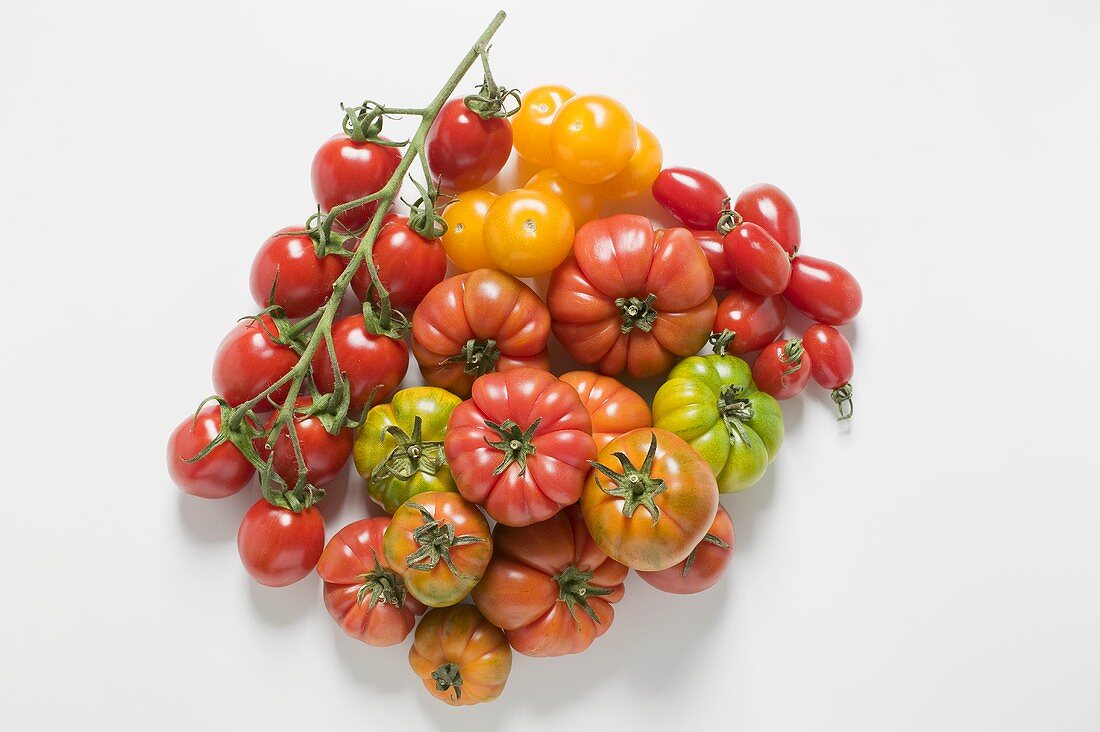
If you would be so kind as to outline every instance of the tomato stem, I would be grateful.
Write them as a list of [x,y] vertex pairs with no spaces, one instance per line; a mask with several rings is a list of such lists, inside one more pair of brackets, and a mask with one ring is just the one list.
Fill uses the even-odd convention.
[[[622,513],[627,518],[631,518],[638,506],[644,506],[651,516],[654,526],[659,521],[660,511],[654,500],[656,496],[665,491],[668,487],[663,479],[652,477],[652,471],[657,445],[656,433],[651,433],[651,442],[642,466],[636,468],[623,452],[612,453],[620,464],[622,472],[616,472],[609,467],[595,461],[588,462],[596,472],[595,478],[597,486],[605,493],[623,500]],[[614,482],[614,488],[605,488],[598,477],[600,473]]]
[[412,531],[412,537],[419,547],[405,558],[405,562],[410,570],[431,571],[442,561],[455,577],[463,579],[474,579],[456,569],[450,554],[452,547],[485,542],[484,538],[471,535],[457,536],[454,523],[437,519],[422,506],[409,500],[406,505],[419,511],[424,522]]
[[496,341],[492,339],[483,340],[471,339],[462,347],[459,353],[446,359],[441,363],[464,363],[464,373],[471,375],[480,376],[495,370],[496,364],[500,356],[500,352],[496,347]]
[[423,441],[422,436],[422,420],[420,416],[414,416],[412,435],[407,434],[397,425],[389,425],[383,434],[393,437],[397,444],[386,459],[380,463],[372,470],[369,480],[372,484],[386,478],[393,477],[406,481],[410,479],[418,472],[433,476],[447,463],[442,441]]
[[581,571],[575,566],[570,566],[562,572],[551,578],[559,584],[559,601],[565,602],[570,613],[574,620],[579,622],[575,609],[578,604],[582,609],[596,624],[600,624],[601,620],[595,611],[589,604],[587,598],[609,594],[613,591],[609,588],[593,586],[589,584],[594,577],[594,573]]
[[636,297],[624,298],[616,298],[615,305],[621,310],[621,333],[628,333],[634,328],[647,332],[651,331],[658,314],[657,310],[653,307],[656,297],[655,293],[650,293],[644,300]]
[[451,663],[447,663],[439,666],[436,670],[432,672],[431,677],[436,683],[436,689],[441,692],[445,692],[453,688],[455,693],[455,700],[461,699],[461,688],[463,681],[461,673],[457,664]]
[[490,446],[503,452],[504,456],[501,462],[493,471],[493,476],[500,476],[508,466],[514,462],[520,466],[519,477],[525,476],[528,456],[535,453],[536,449],[532,442],[533,437],[541,420],[540,416],[530,425],[526,431],[522,430],[516,422],[508,418],[500,425],[485,419],[485,425],[497,433],[501,439],[497,442],[492,442],[485,438],[485,442]]
[[831,398],[837,406],[840,415],[836,420],[841,421],[851,419],[854,412],[852,401],[852,388],[851,384],[845,384],[831,391]]

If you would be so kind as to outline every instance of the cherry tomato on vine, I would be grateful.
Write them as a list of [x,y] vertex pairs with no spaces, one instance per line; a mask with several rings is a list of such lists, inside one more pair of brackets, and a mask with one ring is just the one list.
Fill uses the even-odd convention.
[[571,181],[553,168],[547,168],[535,174],[525,185],[526,189],[553,195],[561,199],[572,214],[575,228],[579,228],[599,216],[602,202],[592,187]]
[[727,352],[738,355],[758,350],[775,341],[783,331],[786,323],[787,306],[783,296],[764,296],[736,287],[729,292],[719,305],[714,322],[713,332],[720,334],[727,330],[735,335],[727,344]]
[[572,97],[561,105],[552,123],[549,140],[553,167],[571,180],[590,185],[607,181],[624,169],[634,154],[637,143],[637,126],[629,111],[618,101],[604,95],[582,95]]
[[750,222],[742,222],[725,234],[723,242],[724,251],[731,273],[744,288],[760,295],[779,295],[786,289],[791,277],[791,263],[786,251],[762,228]]
[[758,389],[780,400],[790,399],[800,393],[809,381],[813,367],[812,358],[805,350],[800,339],[788,339],[775,342],[761,351],[752,367],[752,377]]
[[[262,308],[272,304],[280,305],[288,318],[300,318],[310,314],[325,304],[335,282],[345,268],[346,260],[331,254],[321,258],[316,257],[314,242],[308,235],[295,233],[303,231],[301,226],[290,226],[280,230],[262,244],[253,262],[250,277],[250,290],[256,304]],[[269,303],[273,285],[275,289],[273,303]]]
[[684,225],[691,229],[711,230],[716,228],[727,194],[723,186],[714,178],[708,174],[695,169],[674,167],[661,170],[652,184],[652,192],[656,201]]
[[739,284],[733,274],[729,262],[726,257],[724,247],[724,236],[714,230],[692,230],[693,235],[706,255],[714,276],[716,290],[731,290],[737,288]]
[[592,418],[593,437],[597,450],[601,449],[609,442],[620,435],[637,428],[652,426],[652,414],[646,400],[614,378],[589,371],[574,371],[561,375],[560,380],[574,387]]
[[[407,217],[396,214],[387,214],[373,246],[373,257],[378,271],[379,279],[389,294],[391,306],[410,313],[434,286],[440,283],[446,276],[447,265],[446,254],[438,239],[426,239],[411,228]],[[351,284],[359,301],[365,301],[371,285],[369,273],[365,264],[357,272]]]
[[663,160],[662,148],[658,139],[647,127],[637,124],[637,142],[635,150],[625,168],[608,180],[597,185],[596,189],[600,196],[612,200],[625,200],[650,190],[660,171]]
[[564,202],[558,196],[527,189],[518,189],[499,196],[493,203],[484,220],[483,237],[486,250],[498,268],[517,277],[534,277],[548,273],[563,261],[572,247],[575,230],[572,214]]
[[718,582],[731,560],[734,549],[734,529],[731,518],[725,508],[719,506],[714,522],[704,538],[686,559],[670,568],[655,572],[637,572],[638,576],[653,587],[666,592],[677,594],[693,594],[708,589]]
[[797,253],[800,245],[800,223],[798,214],[790,198],[776,186],[769,184],[759,184],[743,190],[732,207],[745,221],[760,226],[792,257]]
[[[336,206],[377,192],[382,189],[396,170],[401,160],[401,153],[397,148],[368,141],[356,141],[341,132],[324,143],[314,156],[311,172],[313,193],[323,212],[327,212]],[[366,226],[377,209],[377,202],[370,202],[344,212],[336,221],[349,232],[354,232]]]
[[854,319],[862,307],[862,291],[857,281],[850,272],[838,264],[827,260],[805,256],[793,258],[791,280],[783,295],[795,308],[815,321],[830,325],[841,325]]
[[814,324],[808,328],[803,337],[803,346],[812,359],[812,376],[819,385],[832,391],[832,398],[840,411],[840,419],[849,419],[852,414],[851,407],[852,389],[850,383],[854,370],[853,357],[850,345],[845,337],[836,329],[828,325]]
[[[351,391],[350,413],[356,415],[370,402],[376,404],[388,401],[404,377],[409,365],[409,351],[405,341],[383,334],[373,334],[367,328],[363,315],[359,313],[339,320],[332,327],[331,332],[333,348],[340,371],[347,376]],[[335,387],[335,378],[328,349],[322,343],[311,363],[313,382],[323,393],[331,393]]]
[[[223,340],[214,358],[213,369],[213,382],[216,392],[232,406],[237,406],[251,399],[272,385],[294,368],[300,357],[290,346],[275,342],[272,337],[280,335],[279,328],[271,316],[265,314],[258,318],[242,320]],[[274,391],[270,399],[281,403],[290,388],[288,384]],[[256,405],[257,412],[271,409],[270,403],[265,400]]]
[[[306,468],[306,480],[314,486],[321,487],[330,482],[339,473],[350,457],[354,439],[353,430],[345,426],[334,435],[329,433],[318,416],[297,413],[312,406],[312,398],[299,396],[295,403],[296,412],[294,426]],[[257,451],[265,462],[273,451],[274,455],[273,463],[275,472],[292,488],[297,482],[299,466],[288,431],[284,426],[280,431],[273,445],[269,450],[262,437],[256,440]],[[266,432],[272,428],[279,412],[272,412],[264,427]]]
[[523,95],[520,109],[512,118],[515,150],[526,160],[541,167],[551,166],[553,161],[550,146],[551,125],[559,109],[565,101],[576,95],[573,91],[564,86],[548,85],[534,88]]
[[495,117],[483,118],[468,108],[462,99],[455,99],[446,103],[440,111],[427,136],[425,147],[430,167],[442,186],[459,191],[464,191],[480,187],[495,177],[507,161],[512,147],[513,137],[512,127],[506,118]]
[[409,654],[409,664],[431,695],[453,706],[470,705],[494,700],[502,693],[511,669],[512,657],[511,649],[503,632],[484,618],[477,608],[471,605],[457,605],[452,607],[430,610],[417,627]]
[[492,204],[498,198],[494,192],[483,190],[474,190],[461,193],[456,200],[444,208],[443,217],[447,225],[447,231],[441,238],[441,243],[447,256],[460,269],[467,272],[482,268],[491,268],[495,266],[486,249],[483,236],[484,220]]
[[198,461],[186,463],[185,459],[194,457],[218,436],[221,425],[221,408],[219,404],[205,405],[194,417],[187,418],[176,427],[168,440],[167,457],[169,473],[172,479],[183,492],[199,497],[213,499],[226,497],[235,494],[245,487],[255,474],[255,469],[234,445],[227,443],[220,444]]
[[325,538],[323,517],[314,505],[298,513],[276,506],[261,497],[246,513],[238,531],[237,544],[240,557],[248,574],[256,581],[266,586],[281,587],[292,584],[306,577],[316,566],[324,548]]

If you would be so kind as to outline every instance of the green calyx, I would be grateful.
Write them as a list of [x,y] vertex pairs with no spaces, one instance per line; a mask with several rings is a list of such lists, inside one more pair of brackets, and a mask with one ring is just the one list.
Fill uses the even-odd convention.
[[634,327],[644,332],[651,332],[653,324],[659,314],[653,306],[657,296],[651,292],[644,300],[636,297],[624,298],[617,298],[614,303],[620,310],[621,324],[620,328],[622,333],[629,333]]
[[578,620],[576,613],[576,606],[580,606],[585,613],[598,625],[602,622],[595,611],[588,603],[587,597],[607,595],[611,593],[612,589],[593,586],[589,584],[595,574],[591,572],[583,572],[574,566],[570,566],[562,572],[551,578],[559,584],[559,601],[565,602],[570,613],[574,620]]
[[402,147],[406,145],[407,141],[396,142],[380,138],[384,119],[388,111],[383,105],[371,100],[365,100],[360,106],[348,106],[341,104],[344,115],[342,122],[343,131],[355,142],[368,142],[391,147]]
[[403,606],[406,595],[406,589],[402,580],[393,571],[383,567],[379,561],[376,553],[372,550],[372,555],[374,559],[374,569],[359,576],[361,583],[357,596],[357,604],[362,605],[369,597],[368,610],[372,610],[378,603],[389,604],[399,608]]
[[729,543],[717,536],[708,532],[704,537],[701,543],[695,547],[685,560],[684,567],[682,571],[682,577],[686,577],[696,561],[698,549],[704,543],[709,543],[713,545],[727,550],[732,547]]
[[501,352],[496,347],[496,341],[492,339],[483,340],[471,339],[462,348],[459,353],[444,360],[443,363],[464,363],[463,369],[466,374],[478,376],[494,371]]
[[713,353],[720,355],[729,355],[729,349],[733,342],[736,336],[735,332],[725,328],[721,333],[712,333],[708,338],[708,342],[711,344]]
[[498,118],[506,118],[515,114],[519,111],[521,104],[521,97],[518,89],[511,89],[498,85],[494,80],[488,60],[489,47],[482,45],[477,50],[483,64],[484,76],[482,84],[478,85],[476,93],[464,97],[464,103],[467,108],[478,115],[483,119]]
[[455,693],[455,700],[461,699],[461,688],[463,681],[461,673],[457,664],[451,663],[447,663],[439,666],[436,670],[432,672],[431,677],[435,682],[437,691],[444,692],[453,689]]
[[738,437],[743,443],[748,443],[748,437],[745,431],[744,423],[753,419],[755,415],[755,409],[751,401],[743,395],[746,391],[742,386],[730,385],[722,389],[718,399],[717,408],[729,432],[731,441]]
[[420,197],[410,205],[410,212],[408,218],[408,225],[410,229],[425,239],[430,240],[441,238],[448,231],[448,225],[440,212],[455,199],[450,196],[442,197],[445,199],[440,203],[441,194],[432,182],[427,186],[414,179],[410,179],[420,193]]
[[743,223],[743,217],[732,208],[730,197],[726,197],[723,202],[716,228],[717,232],[723,235],[727,234],[735,228]]
[[851,384],[846,384],[831,391],[831,398],[837,406],[839,411],[838,421],[851,419],[854,412],[852,404],[852,388]]
[[539,416],[524,432],[517,423],[510,419],[499,425],[485,419],[485,426],[496,432],[501,439],[497,443],[485,438],[486,444],[503,452],[504,456],[501,462],[493,471],[494,477],[502,474],[508,466],[514,462],[520,466],[519,476],[524,476],[526,472],[527,457],[537,452],[532,442],[533,437],[541,420]]
[[453,562],[450,553],[452,547],[485,542],[483,538],[469,535],[458,537],[455,532],[455,526],[451,523],[437,519],[421,505],[410,501],[406,505],[420,512],[424,522],[413,531],[412,537],[419,547],[405,558],[405,563],[411,570],[430,571],[436,568],[440,562],[444,563],[453,575],[461,579],[475,579],[458,571]]
[[417,472],[433,476],[447,463],[442,441],[426,441],[422,439],[422,420],[420,416],[415,416],[411,436],[395,424],[388,426],[383,434],[391,436],[398,443],[386,459],[375,466],[371,473],[369,480],[373,482],[389,478],[394,478],[404,481],[411,479]]
[[596,474],[596,485],[606,494],[623,499],[622,513],[627,518],[631,518],[638,506],[644,506],[651,516],[654,526],[658,522],[660,515],[659,507],[655,504],[655,497],[666,490],[667,486],[664,480],[651,476],[657,445],[657,440],[654,432],[645,460],[641,467],[635,467],[624,453],[618,452],[612,454],[620,463],[622,472],[616,472],[609,467],[595,461],[590,461],[590,465],[614,484],[613,488],[605,488]]
[[781,356],[781,361],[789,365],[789,368],[781,375],[781,384],[783,379],[799,370],[802,366],[802,360],[805,350],[801,339],[793,339],[788,341],[784,347]]

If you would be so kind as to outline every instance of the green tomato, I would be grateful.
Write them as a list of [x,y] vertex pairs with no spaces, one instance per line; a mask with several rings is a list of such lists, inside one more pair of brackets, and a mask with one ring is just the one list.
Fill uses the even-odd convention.
[[460,398],[442,389],[434,387],[413,387],[396,392],[388,404],[377,405],[370,410],[357,435],[353,452],[356,469],[366,479],[369,496],[391,515],[410,497],[426,491],[455,492],[456,487],[444,454],[443,443],[451,413],[461,402]]
[[720,491],[726,493],[744,490],[757,482],[764,474],[769,463],[775,458],[783,439],[783,417],[778,401],[756,388],[748,364],[734,355],[715,355],[687,357],[672,369],[668,379],[657,392],[653,404],[654,426],[668,430],[681,437],[706,459],[715,473]]

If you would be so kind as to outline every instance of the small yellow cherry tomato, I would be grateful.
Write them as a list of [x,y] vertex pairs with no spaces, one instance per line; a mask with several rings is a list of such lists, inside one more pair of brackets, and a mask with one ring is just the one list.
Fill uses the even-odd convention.
[[571,250],[575,231],[572,215],[567,205],[558,197],[541,191],[519,189],[499,196],[490,208],[484,222],[484,245],[497,268],[517,277],[533,277],[548,273],[564,260]]
[[568,178],[577,182],[591,185],[607,181],[625,168],[633,156],[637,142],[637,127],[628,110],[619,102],[609,97],[600,95],[574,96],[563,104],[555,117],[550,129],[550,149],[554,167]]
[[526,182],[525,188],[555,195],[564,202],[572,214],[575,228],[579,228],[589,221],[599,216],[602,202],[591,187],[571,181],[553,168],[547,168],[537,173]]
[[612,200],[624,200],[640,194],[650,189],[661,169],[663,158],[660,142],[650,130],[639,123],[637,129],[637,144],[634,154],[624,169],[610,179],[596,186],[595,190],[602,197]]
[[520,110],[511,119],[514,146],[519,155],[540,167],[548,167],[552,164],[549,141],[551,124],[558,110],[564,102],[576,94],[565,86],[545,85],[530,90],[523,96]]
[[483,239],[483,226],[485,218],[491,206],[498,196],[490,191],[482,190],[471,190],[459,194],[457,200],[447,206],[443,213],[443,217],[447,225],[447,232],[441,237],[441,243],[448,257],[462,270],[469,271],[481,268],[492,268],[494,264],[486,249]]

